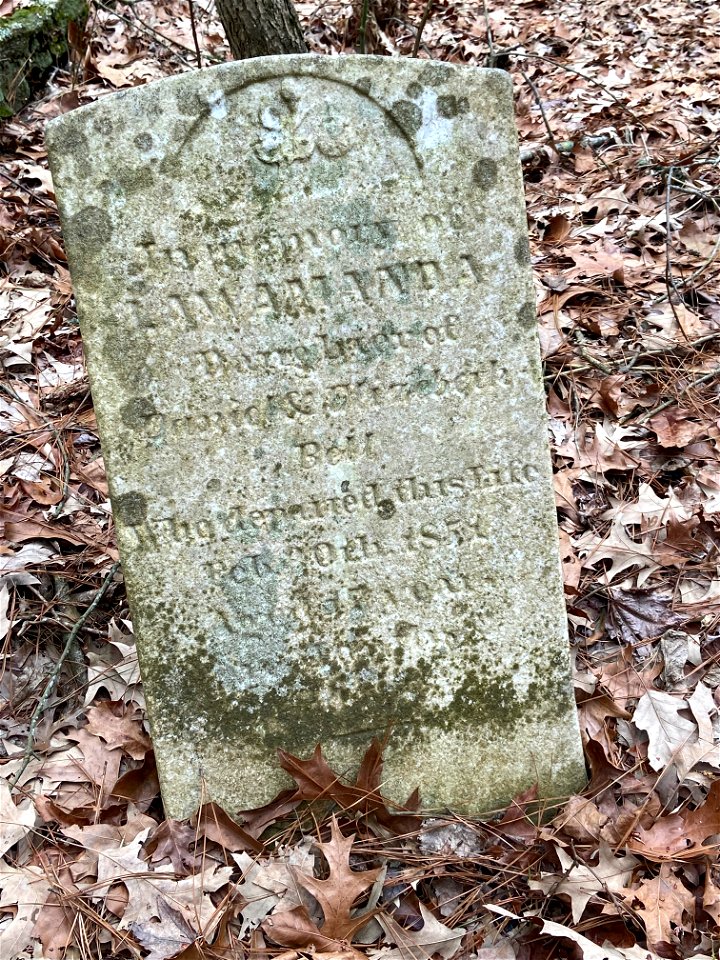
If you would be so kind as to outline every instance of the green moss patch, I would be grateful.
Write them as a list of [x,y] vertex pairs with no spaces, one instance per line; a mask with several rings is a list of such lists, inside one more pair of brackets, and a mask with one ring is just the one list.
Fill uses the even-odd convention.
[[18,9],[0,22],[0,117],[10,117],[30,100],[32,85],[41,80],[52,65],[67,56],[67,29],[69,22],[83,22],[88,12],[85,0],[39,0],[31,5]]

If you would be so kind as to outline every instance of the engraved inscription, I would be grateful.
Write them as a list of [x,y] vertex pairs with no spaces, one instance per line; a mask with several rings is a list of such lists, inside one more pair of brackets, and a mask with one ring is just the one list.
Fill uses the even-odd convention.
[[[443,284],[461,283],[467,277],[479,284],[484,278],[484,271],[473,254],[461,253],[452,263],[422,258],[388,262],[367,268],[360,267],[302,274],[277,275],[270,280],[243,279],[218,277],[211,288],[188,290],[188,276],[183,273],[183,286],[174,290],[170,288],[165,295],[170,319],[177,318],[193,329],[199,329],[218,314],[232,318],[240,316],[246,317],[249,309],[252,317],[263,320],[298,318],[304,314],[320,315],[340,299],[349,299],[351,303],[381,308],[398,303],[409,303],[441,288]],[[143,290],[138,290],[138,295],[126,297],[131,316],[142,316],[148,305],[139,295]]]
[[448,500],[455,502],[500,488],[533,484],[542,478],[536,465],[516,463],[493,467],[479,464],[453,475],[425,478],[414,475],[401,477],[387,482],[368,482],[355,489],[348,480],[336,496],[313,498],[305,501],[273,506],[225,505],[211,517],[187,519],[174,514],[151,520],[131,528],[133,536],[161,546],[164,536],[199,542],[232,538],[243,532],[254,531],[272,532],[307,523],[312,524],[331,518],[348,518],[364,512],[374,513],[383,518],[392,517],[402,506],[422,501]]
[[299,454],[299,461],[301,469],[306,469],[326,464],[333,465],[345,460],[354,460],[364,457],[372,457],[377,451],[377,445],[373,443],[374,435],[371,431],[367,431],[360,437],[352,432],[341,438],[326,445],[313,441],[296,442],[295,447]]
[[365,362],[380,357],[388,357],[411,350],[427,351],[441,344],[457,341],[460,320],[451,314],[435,323],[415,323],[405,326],[398,326],[392,321],[384,323],[376,332],[367,331],[344,335],[321,333],[311,339],[295,345],[279,344],[270,348],[251,351],[244,349],[241,340],[238,351],[232,355],[210,348],[198,350],[203,372],[209,375],[233,375],[240,372],[253,372],[270,373],[285,371],[297,374],[313,371],[327,364]]

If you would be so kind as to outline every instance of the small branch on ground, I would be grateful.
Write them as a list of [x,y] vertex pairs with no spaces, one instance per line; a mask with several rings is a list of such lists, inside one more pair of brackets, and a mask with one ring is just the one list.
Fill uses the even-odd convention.
[[202,69],[202,58],[198,39],[195,15],[194,0],[189,0],[189,9],[191,29],[192,33],[195,50],[198,69]]
[[482,0],[483,11],[486,28],[487,41],[488,45],[488,55],[487,62],[488,66],[493,67],[495,64],[495,54],[493,37],[486,0]]
[[366,41],[367,23],[369,11],[369,0],[363,0],[362,4],[360,20],[358,41],[359,45],[359,51],[362,55],[366,53]]
[[159,45],[166,49],[168,53],[184,65],[190,68],[193,66],[191,62],[176,52],[176,49],[184,51],[192,56],[194,51],[161,34],[138,18],[134,21],[120,13],[110,4],[103,1],[105,0],[95,0],[96,5],[111,13],[132,28],[151,35]]
[[534,98],[539,108],[541,115],[547,134],[548,142],[554,151],[560,156],[560,152],[544,108],[539,90],[533,81],[525,71],[520,67],[518,67],[519,71],[523,78],[530,88]]
[[13,788],[18,785],[33,756],[36,730],[43,713],[57,685],[63,665],[71,652],[82,627],[100,603],[120,565],[117,560],[110,569],[93,600],[80,617],[69,634],[59,658],[52,671],[45,689],[34,710],[29,725],[27,742],[23,755],[23,762],[12,783]]
[[417,58],[421,44],[423,33],[431,13],[433,4],[433,0],[427,0],[416,35],[411,55],[412,58]]
[[[679,402],[678,398],[672,398],[667,400],[648,411],[635,418],[637,424],[643,424],[659,413]],[[683,392],[685,395],[689,391],[712,380],[720,375],[720,367],[705,373],[691,381],[684,387]],[[623,423],[630,418],[626,417],[619,422]]]
[[[602,133],[594,136],[585,136],[581,140],[577,141],[568,140],[556,142],[554,146],[555,151],[562,155],[570,155],[576,146],[595,148],[607,145],[616,141],[611,133]],[[546,151],[547,143],[536,143],[521,149],[520,154],[521,163],[525,163],[541,155]]]

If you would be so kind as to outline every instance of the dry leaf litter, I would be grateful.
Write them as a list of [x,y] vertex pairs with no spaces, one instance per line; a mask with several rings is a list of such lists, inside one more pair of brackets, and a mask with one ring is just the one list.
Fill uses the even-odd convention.
[[[372,743],[354,783],[330,770],[319,748],[311,758],[278,757],[296,784],[264,808],[232,818],[209,802],[189,821],[164,821],[108,499],[107,486],[43,139],[46,120],[117,90],[228,59],[223,33],[209,0],[196,2],[197,52],[187,2],[93,2],[84,35],[73,37],[73,58],[1,132],[0,279],[3,378],[0,387],[4,495],[0,557],[0,631],[4,644],[0,822],[0,959],[124,958],[151,960],[258,957],[393,960],[518,960],[716,957],[720,948],[720,565],[720,504],[718,366],[720,355],[720,9],[713,2],[547,2],[433,3],[418,43],[425,2],[377,0],[368,5],[363,48],[382,55],[424,57],[508,69],[514,79],[530,222],[562,553],[579,707],[591,779],[586,793],[536,807],[532,790],[482,824],[450,814],[422,823],[414,796],[399,810],[382,798],[382,744]],[[298,4],[311,49],[330,55],[359,49],[362,4]],[[4,0],[4,14],[21,4]]]

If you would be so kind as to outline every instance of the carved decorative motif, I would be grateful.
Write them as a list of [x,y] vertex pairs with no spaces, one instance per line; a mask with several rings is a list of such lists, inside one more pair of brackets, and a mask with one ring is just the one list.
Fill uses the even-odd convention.
[[316,153],[328,158],[337,158],[346,155],[356,143],[356,135],[349,120],[338,115],[330,104],[326,104],[323,113],[308,107],[303,108],[302,97],[294,84],[284,80],[280,87],[279,94],[270,101],[266,101],[258,108],[258,121],[261,128],[254,139],[253,148],[256,155],[262,162],[269,164],[289,164],[308,160]]

